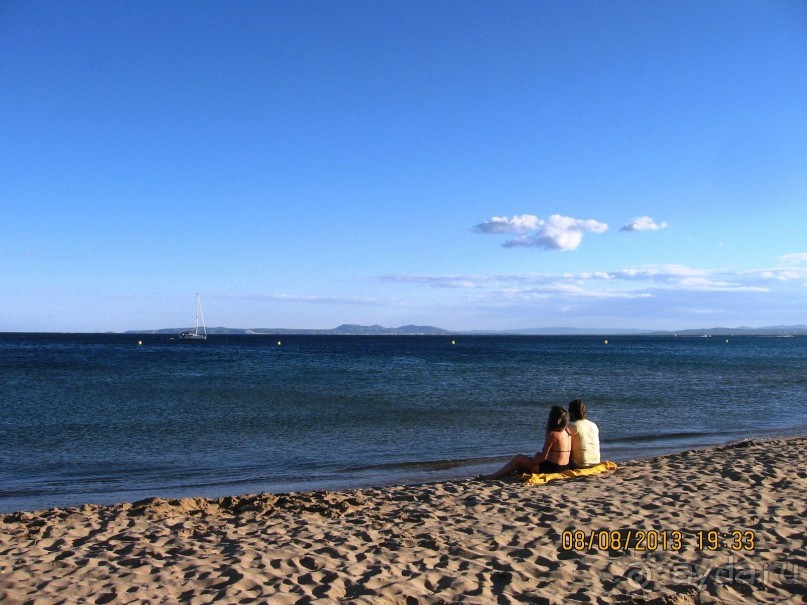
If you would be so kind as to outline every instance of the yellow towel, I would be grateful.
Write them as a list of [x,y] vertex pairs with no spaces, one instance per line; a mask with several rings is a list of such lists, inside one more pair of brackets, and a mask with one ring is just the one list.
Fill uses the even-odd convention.
[[609,461],[604,461],[596,465],[581,469],[568,470],[558,473],[534,473],[525,475],[526,480],[525,485],[541,485],[557,479],[564,479],[585,476],[591,476],[601,474],[608,471],[614,470],[618,467],[616,463]]

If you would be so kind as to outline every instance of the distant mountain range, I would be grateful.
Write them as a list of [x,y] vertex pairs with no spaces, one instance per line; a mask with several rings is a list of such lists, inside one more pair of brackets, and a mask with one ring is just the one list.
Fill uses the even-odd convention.
[[687,329],[674,331],[614,329],[595,329],[565,327],[530,329],[502,333],[538,335],[624,335],[685,336],[738,336],[742,335],[765,336],[784,336],[807,335],[807,325],[780,325],[755,328],[747,327],[726,328],[722,327]]
[[[378,325],[367,326],[355,324],[343,324],[332,329],[259,328],[249,329],[219,327],[207,328],[207,334],[212,335],[269,335],[286,334],[319,335],[432,335],[452,334],[450,331],[430,326],[407,325],[396,328],[388,328]],[[193,331],[195,328],[171,328],[155,330],[133,330],[126,333],[143,334],[177,334],[185,330]]]
[[[207,333],[213,335],[261,335],[284,334],[335,335],[447,335],[451,334],[532,335],[662,335],[692,336],[739,336],[743,335],[762,336],[807,336],[807,325],[786,325],[755,328],[746,327],[728,328],[721,327],[672,331],[629,330],[625,329],[601,329],[562,327],[498,331],[453,331],[431,326],[408,325],[395,328],[389,328],[378,325],[343,324],[333,329],[309,329],[263,328],[248,329],[217,327],[207,329]],[[176,334],[192,328],[171,328],[155,330],[133,330],[125,332],[132,334]]]
[[807,325],[780,325],[778,326],[772,326],[756,328],[745,327],[729,328],[718,327],[706,329],[691,329],[674,332],[653,332],[650,334],[675,334],[679,336],[739,336],[743,335],[764,336],[794,336],[798,335],[802,336],[807,335]]

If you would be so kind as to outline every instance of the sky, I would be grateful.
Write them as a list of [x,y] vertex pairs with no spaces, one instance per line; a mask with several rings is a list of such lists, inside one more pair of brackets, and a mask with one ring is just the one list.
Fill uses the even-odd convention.
[[422,1],[59,1],[7,0],[0,4],[0,331],[104,332],[192,326],[198,291],[207,325],[240,328],[331,328],[344,323],[436,326],[451,330],[506,330],[548,327],[670,329],[807,324],[807,4],[800,1]]

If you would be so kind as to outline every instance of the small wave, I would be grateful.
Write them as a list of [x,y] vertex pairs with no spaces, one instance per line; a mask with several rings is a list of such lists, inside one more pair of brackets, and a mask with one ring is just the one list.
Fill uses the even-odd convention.
[[442,470],[488,463],[501,460],[501,456],[492,456],[490,457],[480,457],[464,459],[455,459],[412,461],[393,462],[377,464],[352,466],[340,469],[334,472],[344,474],[372,471],[417,470]]
[[656,433],[637,435],[633,435],[616,438],[604,439],[602,443],[613,444],[622,444],[641,443],[659,441],[676,441],[700,438],[705,437],[715,437],[732,434],[731,432],[709,432],[688,431],[684,432]]

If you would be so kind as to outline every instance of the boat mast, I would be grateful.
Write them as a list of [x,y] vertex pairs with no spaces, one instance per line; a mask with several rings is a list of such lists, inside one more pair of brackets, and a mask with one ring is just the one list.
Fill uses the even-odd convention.
[[199,316],[202,315],[202,322],[204,334],[206,338],[206,326],[204,320],[203,313],[201,305],[199,293],[197,293],[196,298],[196,334],[198,337]]

